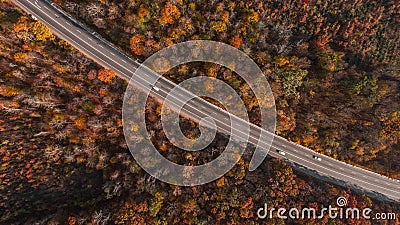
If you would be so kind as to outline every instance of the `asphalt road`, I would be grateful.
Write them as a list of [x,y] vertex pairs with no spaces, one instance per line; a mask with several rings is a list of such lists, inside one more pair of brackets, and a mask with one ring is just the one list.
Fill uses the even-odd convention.
[[[180,111],[183,115],[199,122],[201,118],[212,117],[220,132],[230,134],[232,129],[236,129],[237,138],[241,141],[246,141],[248,137],[248,142],[262,147],[264,145],[268,146],[268,141],[259,138],[261,132],[268,136],[273,135],[272,147],[268,154],[277,158],[282,158],[306,168],[312,176],[315,172],[320,176],[331,178],[345,182],[347,186],[355,187],[360,190],[385,196],[389,199],[400,202],[400,181],[388,178],[373,172],[353,166],[326,156],[317,153],[312,150],[288,141],[282,137],[269,133],[255,125],[248,123],[225,111],[197,97],[183,89],[178,89],[176,94],[173,98],[173,104],[183,101],[188,98],[194,98]],[[101,38],[98,34],[90,31],[58,8],[50,2],[37,0],[13,0],[14,3],[33,16],[48,26],[54,34],[65,40],[77,49],[104,67],[114,70],[121,79],[129,80],[139,66],[141,64],[126,55]],[[154,72],[149,71],[136,79],[137,87],[142,89],[149,90],[154,82],[156,87],[160,90],[150,92],[154,97],[161,101],[168,95],[175,86],[175,84],[163,78],[158,80]],[[246,126],[250,128],[250,135],[244,134],[240,131],[246,130]],[[285,155],[278,154],[278,150],[285,152]],[[314,159],[313,156],[318,156],[321,160]]]

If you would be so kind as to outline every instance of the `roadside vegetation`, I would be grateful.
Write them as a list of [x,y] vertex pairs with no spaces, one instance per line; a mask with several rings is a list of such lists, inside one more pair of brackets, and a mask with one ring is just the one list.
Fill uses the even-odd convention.
[[[253,173],[247,170],[250,155],[246,155],[230,172],[216,182],[196,187],[178,187],[159,182],[142,171],[130,155],[123,136],[121,114],[122,100],[126,83],[118,78],[114,72],[100,67],[68,44],[54,36],[46,26],[32,19],[8,1],[0,1],[0,224],[182,224],[398,224],[400,221],[331,220],[327,218],[320,220],[258,220],[255,212],[266,203],[271,207],[309,207],[318,208],[335,203],[338,196],[347,196],[350,207],[371,207],[376,212],[400,212],[398,204],[386,203],[331,184],[316,180],[299,172],[282,160],[269,159]],[[164,47],[190,39],[204,39],[224,42],[242,50],[253,58],[267,76],[276,99],[278,124],[276,133],[283,137],[340,160],[400,179],[400,128],[399,7],[396,1],[374,2],[360,1],[273,1],[268,3],[261,1],[214,1],[206,3],[199,1],[54,1],[64,9],[129,54],[142,60]],[[168,143],[160,126],[160,106],[149,98],[147,117],[154,136],[155,143],[163,153],[182,163],[195,164],[216,157],[228,141],[220,135],[203,153],[177,154],[177,150]],[[195,74],[215,77],[228,81],[237,91],[246,90],[246,84],[228,70],[209,64],[195,64],[193,68],[183,65],[167,73],[168,78],[178,82]],[[252,120],[257,123],[257,108],[251,95],[242,92]],[[181,126],[189,138],[197,136],[197,124],[183,118]]]

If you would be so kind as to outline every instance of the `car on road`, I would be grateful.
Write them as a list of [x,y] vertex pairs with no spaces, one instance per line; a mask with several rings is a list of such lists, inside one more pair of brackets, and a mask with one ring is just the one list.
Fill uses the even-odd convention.
[[322,161],[321,157],[317,156],[318,155],[313,155],[313,157],[315,160]]
[[277,150],[277,153],[283,156],[285,156],[287,154],[283,151],[279,150]]
[[29,15],[32,19],[36,21],[37,19],[34,15],[30,14]]
[[100,37],[100,35],[96,32],[92,32],[92,35],[96,37]]
[[150,85],[150,87],[154,90],[158,92],[160,89],[157,87],[153,85]]

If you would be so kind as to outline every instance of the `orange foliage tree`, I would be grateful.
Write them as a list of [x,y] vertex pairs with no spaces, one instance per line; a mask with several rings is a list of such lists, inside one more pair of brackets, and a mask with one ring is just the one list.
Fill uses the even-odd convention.
[[175,5],[170,2],[167,2],[161,12],[161,17],[159,18],[159,22],[162,24],[172,24],[177,20],[180,18],[181,14],[179,10]]
[[111,83],[112,80],[115,76],[115,72],[111,70],[107,69],[103,69],[105,68],[98,70],[98,79],[106,83]]
[[238,35],[235,36],[229,40],[230,45],[231,45],[236,48],[240,48],[240,47],[242,43],[242,38]]
[[145,47],[144,45],[145,37],[143,35],[139,34],[135,34],[131,37],[130,42],[130,48],[134,54],[138,55],[142,55]]
[[388,119],[384,121],[384,128],[381,132],[381,135],[386,139],[392,144],[397,144],[400,138],[400,111],[395,111],[397,112],[393,112],[392,115],[388,116],[389,117]]

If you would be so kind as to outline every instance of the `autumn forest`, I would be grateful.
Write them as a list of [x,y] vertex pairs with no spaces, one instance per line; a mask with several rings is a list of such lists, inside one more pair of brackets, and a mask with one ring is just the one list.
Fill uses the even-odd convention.
[[[29,16],[10,1],[0,0],[0,224],[284,224],[399,224],[400,220],[331,219],[327,217],[320,219],[281,220],[277,218],[262,220],[257,218],[256,211],[266,203],[272,207],[311,207],[317,209],[336,202],[337,196],[345,196],[352,207],[370,207],[376,212],[395,212],[400,216],[400,204],[368,196],[358,191],[311,177],[287,161],[269,158],[256,171],[248,172],[250,152],[246,151],[245,155],[231,171],[216,181],[201,186],[187,187],[173,186],[157,180],[141,169],[131,155],[124,138],[121,113],[123,97],[127,82],[119,78],[115,72],[100,66],[53,34],[49,28]],[[259,66],[268,80],[275,98],[277,117],[276,134],[328,156],[400,180],[400,4],[397,0],[379,1],[353,0],[244,1],[214,0],[208,2],[197,0],[84,0],[54,0],[57,5],[130,56],[142,61],[159,50],[174,44],[190,40],[212,40],[226,43],[248,54]],[[215,158],[224,148],[228,139],[221,134],[202,152],[183,153],[170,144],[162,130],[160,119],[161,105],[149,97],[146,110],[148,129],[152,130],[154,143],[162,153],[184,164],[194,164]],[[176,84],[194,76],[215,77],[229,83],[242,97],[249,113],[250,120],[257,125],[258,117],[257,108],[245,82],[229,70],[217,65],[206,63],[182,64],[164,75]],[[180,126],[188,137],[197,137],[199,124],[182,117]]]

